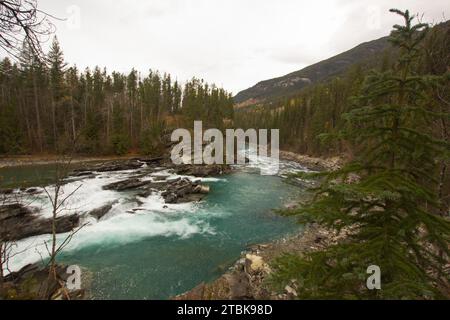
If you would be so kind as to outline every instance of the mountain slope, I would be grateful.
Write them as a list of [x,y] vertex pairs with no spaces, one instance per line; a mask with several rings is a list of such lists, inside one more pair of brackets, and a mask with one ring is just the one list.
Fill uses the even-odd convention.
[[253,87],[240,92],[234,98],[235,103],[242,106],[254,104],[267,100],[281,96],[290,95],[312,84],[326,80],[343,73],[352,65],[363,62],[383,53],[390,46],[387,36],[379,39],[361,44],[350,50],[300,70],[281,77],[263,81]]

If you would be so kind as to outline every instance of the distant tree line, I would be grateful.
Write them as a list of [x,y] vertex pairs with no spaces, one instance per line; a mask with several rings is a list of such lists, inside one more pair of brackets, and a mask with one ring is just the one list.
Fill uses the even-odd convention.
[[184,126],[189,129],[193,124],[191,120],[203,120],[206,126],[222,128],[225,118],[233,119],[233,103],[231,94],[222,89],[194,78],[183,85],[167,74],[151,71],[145,77],[133,69],[128,75],[116,72],[109,73],[98,67],[80,72],[76,66],[69,66],[65,61],[62,49],[55,37],[49,52],[44,59],[38,59],[26,41],[15,63],[7,58],[0,62],[0,154],[47,153],[63,153],[75,148],[75,152],[81,154],[123,154],[131,151],[144,153],[155,152],[161,145],[161,139],[171,127]]

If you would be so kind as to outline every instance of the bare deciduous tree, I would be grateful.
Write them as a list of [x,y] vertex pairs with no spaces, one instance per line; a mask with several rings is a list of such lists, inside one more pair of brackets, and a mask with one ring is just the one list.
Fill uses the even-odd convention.
[[40,44],[48,39],[44,39],[54,33],[55,28],[51,21],[53,17],[38,8],[37,0],[0,0],[0,48],[13,57],[18,58],[24,41],[29,45],[35,56],[42,58],[44,55]]
[[[57,237],[57,228],[58,218],[63,211],[67,210],[67,201],[83,186],[80,185],[72,191],[67,194],[64,191],[65,178],[70,173],[74,153],[76,148],[78,137],[74,137],[72,148],[68,155],[63,155],[56,162],[54,190],[52,192],[46,188],[43,188],[52,206],[52,231],[49,249],[46,241],[45,244],[49,258],[48,266],[49,264],[49,284],[52,280],[60,282],[56,271],[57,265],[56,258],[67,246],[78,232],[89,224],[88,223],[82,224],[73,230],[58,244]],[[66,298],[70,300],[70,295],[65,292]],[[50,298],[50,292],[47,292],[47,298]],[[64,284],[60,283],[63,290],[64,288]]]

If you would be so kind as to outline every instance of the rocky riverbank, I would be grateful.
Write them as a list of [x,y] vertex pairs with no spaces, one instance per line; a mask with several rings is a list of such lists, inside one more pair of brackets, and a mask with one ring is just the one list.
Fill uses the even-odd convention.
[[[69,290],[66,285],[70,275],[67,271],[67,266],[57,265],[55,271],[55,275],[49,276],[49,267],[42,268],[41,264],[30,264],[21,269],[20,271],[11,273],[4,277],[2,285],[0,285],[0,299],[17,300],[85,300],[89,298],[89,294],[87,289],[83,288],[75,290]],[[84,277],[81,282],[83,285],[89,283],[89,280]],[[85,269],[82,274],[89,274]]]
[[298,284],[294,281],[288,285],[281,291],[276,290],[267,282],[272,272],[271,264],[276,258],[286,254],[300,254],[317,250],[321,250],[342,240],[347,236],[346,231],[340,234],[336,234],[316,225],[310,225],[303,231],[298,234],[281,239],[269,243],[253,245],[247,248],[241,255],[240,259],[223,275],[216,280],[210,283],[202,283],[193,289],[172,299],[177,300],[286,300],[295,299],[299,290]]
[[280,159],[283,160],[292,161],[297,163],[311,170],[318,171],[327,170],[331,170],[331,171],[339,169],[342,165],[344,161],[342,157],[320,158],[299,154],[293,152],[285,151],[280,151]]
[[[299,254],[316,250],[321,250],[342,240],[348,235],[345,231],[338,235],[317,225],[310,225],[299,233],[268,243],[253,245],[247,248],[233,266],[223,275],[211,283],[202,283],[190,291],[173,298],[175,300],[240,300],[244,299],[265,300],[287,300],[296,298],[298,289],[297,283],[293,282],[285,287],[283,291],[277,291],[267,282],[272,272],[271,264],[276,258],[286,254]],[[313,171],[329,170],[331,171],[339,169],[343,165],[343,160],[340,156],[326,159],[317,158],[286,151],[280,151],[280,159],[295,162]]]

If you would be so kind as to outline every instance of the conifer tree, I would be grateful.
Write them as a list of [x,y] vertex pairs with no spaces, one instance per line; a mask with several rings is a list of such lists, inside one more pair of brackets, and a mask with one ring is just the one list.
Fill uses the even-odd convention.
[[178,81],[175,81],[173,89],[173,104],[172,113],[176,114],[178,113],[181,106],[182,90],[178,83]]
[[[437,214],[440,206],[435,173],[436,163],[449,157],[449,144],[434,136],[429,124],[436,118],[449,118],[448,114],[436,112],[429,107],[428,88],[439,84],[443,77],[421,76],[415,72],[421,45],[427,30],[427,25],[421,23],[413,25],[414,16],[410,16],[409,11],[390,10],[405,19],[405,25],[395,25],[389,41],[399,50],[399,58],[393,69],[382,72],[373,72],[367,77],[359,96],[354,99],[354,108],[345,115],[348,126],[342,135],[357,149],[356,158],[338,171],[316,174],[323,179],[310,202],[293,211],[285,213],[298,216],[301,223],[316,222],[338,232],[345,230],[350,233],[345,241],[321,251],[308,253],[304,257],[286,256],[277,261],[274,280],[281,284],[293,278],[299,279],[300,298],[436,298],[445,295],[445,286],[450,278],[443,270],[449,258],[450,221]],[[381,268],[381,290],[370,290],[366,289],[367,269],[371,264]]]
[[58,41],[57,37],[55,36],[49,53],[48,54],[47,60],[49,67],[50,78],[51,88],[51,93],[52,119],[53,145],[56,151],[58,140],[58,125],[57,121],[58,117],[58,107],[64,95],[64,77],[65,69],[67,65],[64,60],[64,56]]
[[[170,121],[183,121],[182,98],[189,95],[194,119],[202,120],[214,94],[203,82],[197,81],[189,94],[184,93],[178,81],[172,82],[170,75],[152,71],[144,77],[134,69],[128,75],[116,72],[109,74],[98,66],[91,70],[86,68],[82,73],[74,66],[68,68],[56,36],[44,63],[34,56],[27,43],[24,44],[19,60],[13,63],[7,58],[0,61],[0,153],[9,154],[36,152],[64,152],[76,142],[76,152],[84,154],[126,154],[132,146],[136,151],[145,152],[149,150],[160,151]],[[217,116],[223,113],[221,109],[226,100],[227,106],[232,106],[231,96],[224,91],[217,101],[215,96]],[[177,113],[178,119],[169,116]],[[200,96],[200,86],[204,87]]]

